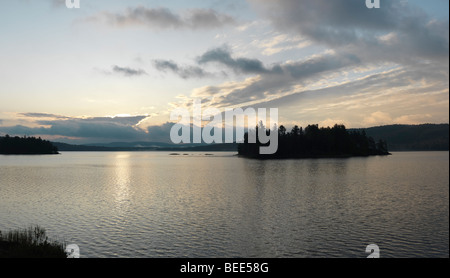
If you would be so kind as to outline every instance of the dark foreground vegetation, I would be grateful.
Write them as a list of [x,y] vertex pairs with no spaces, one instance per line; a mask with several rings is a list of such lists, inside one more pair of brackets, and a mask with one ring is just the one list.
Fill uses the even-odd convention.
[[[247,132],[244,137],[244,143],[239,144],[238,149],[238,154],[245,157],[258,158],[310,158],[333,157],[372,156],[373,155],[389,155],[387,147],[387,142],[381,139],[376,142],[372,137],[368,137],[364,130],[347,130],[345,126],[336,124],[332,128],[328,127],[326,128],[315,125],[308,125],[304,130],[302,127],[294,126],[291,131],[287,131],[284,126],[270,130],[267,129],[261,124],[253,131],[257,139],[255,143],[249,143],[249,135]],[[266,146],[273,142],[262,144],[258,142],[258,129],[262,129],[268,135],[272,132],[278,132],[278,149],[276,153],[271,155],[260,155],[260,146]]]
[[30,137],[12,137],[8,135],[4,137],[0,137],[0,154],[58,154],[58,150],[56,146],[53,145],[50,141],[44,140],[40,138]]
[[30,227],[29,228],[4,232],[0,231],[0,258],[66,258],[65,248],[65,244],[54,241],[50,241],[46,235],[45,229],[38,226]]

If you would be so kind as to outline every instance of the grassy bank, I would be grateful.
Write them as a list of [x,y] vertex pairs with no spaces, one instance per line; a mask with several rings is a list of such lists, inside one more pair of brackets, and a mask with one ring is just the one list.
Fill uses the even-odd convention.
[[65,247],[65,243],[61,243],[56,241],[52,241],[47,238],[45,229],[38,226],[32,226],[26,229],[11,230],[6,232],[0,231],[0,258],[66,258]]

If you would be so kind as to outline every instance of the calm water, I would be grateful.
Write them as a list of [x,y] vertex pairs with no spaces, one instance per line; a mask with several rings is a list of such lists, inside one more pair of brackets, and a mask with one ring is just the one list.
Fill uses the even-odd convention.
[[82,257],[281,257],[366,257],[365,247],[374,242],[379,246],[381,257],[449,257],[449,152],[416,152],[396,153],[387,157],[261,161],[239,158],[230,153],[192,153],[175,156],[165,152],[66,152],[57,156],[0,156],[0,230],[7,230],[37,224],[45,228],[49,236],[79,245]]

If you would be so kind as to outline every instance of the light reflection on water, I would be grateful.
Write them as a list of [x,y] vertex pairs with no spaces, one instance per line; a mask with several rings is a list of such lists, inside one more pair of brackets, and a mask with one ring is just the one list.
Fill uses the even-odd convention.
[[82,257],[366,257],[365,246],[375,242],[380,248],[381,257],[448,257],[449,220],[449,157],[448,152],[421,152],[399,153],[386,157],[260,161],[239,158],[230,153],[189,153],[185,155],[171,155],[165,152],[67,152],[57,156],[0,156],[0,229],[5,230],[38,224],[47,229],[48,234],[79,245]]
[[111,183],[112,185],[113,193],[116,205],[117,209],[118,208],[125,206],[125,211],[130,199],[130,181],[131,183],[130,176],[131,172],[130,167],[130,154],[117,154],[115,157],[114,166],[113,170],[111,174],[115,176],[115,180]]

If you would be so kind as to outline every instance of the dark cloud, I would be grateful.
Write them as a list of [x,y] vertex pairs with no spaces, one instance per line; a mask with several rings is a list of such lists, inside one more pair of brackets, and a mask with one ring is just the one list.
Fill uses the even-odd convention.
[[383,1],[381,9],[369,9],[366,7],[365,0],[336,0],[332,1],[324,0],[283,0],[275,2],[268,0],[249,0],[257,9],[270,18],[277,27],[285,29],[293,29],[316,39],[321,39],[321,36],[328,40],[339,39],[339,35],[343,35],[347,39],[358,36],[353,31],[357,29],[382,30],[389,30],[396,26],[398,20],[398,16],[402,14],[398,12],[401,4],[397,1]]
[[[50,127],[30,127],[22,125],[9,126],[5,127],[0,127],[0,134],[9,134],[13,136],[17,135],[21,136],[25,135],[30,136],[49,136],[67,138],[63,141],[69,142],[74,139],[76,142],[93,143],[101,142],[134,141],[159,142],[171,143],[170,132],[175,123],[167,122],[161,125],[156,125],[150,126],[144,129],[137,128],[136,125],[139,121],[146,118],[146,116],[137,116],[135,117],[115,117],[117,118],[102,117],[81,119],[75,118],[71,118],[67,120],[39,121],[34,123]],[[191,142],[193,142],[193,125],[189,126]]]
[[221,14],[211,9],[193,9],[188,12],[188,16],[185,20],[185,24],[191,28],[195,29],[202,28],[219,28],[228,25],[234,24],[235,22],[234,18],[228,15]]
[[115,65],[114,65],[112,69],[113,72],[116,73],[121,74],[128,77],[135,76],[145,75],[147,74],[144,70],[140,69],[134,69],[127,67],[122,67]]
[[124,13],[116,13],[104,12],[88,19],[90,21],[96,21],[103,20],[112,25],[121,27],[133,25],[144,26],[154,29],[206,29],[219,28],[228,25],[234,24],[235,20],[229,15],[219,13],[212,9],[194,9],[186,11],[181,15],[179,15],[166,8],[147,8],[143,6],[132,8],[128,8]]
[[186,66],[184,67],[179,65],[173,61],[165,60],[154,60],[153,63],[156,69],[163,72],[170,71],[176,74],[182,78],[184,79],[193,78],[200,78],[207,77],[211,76],[211,74],[205,71],[200,67],[196,66]]
[[[157,125],[148,127],[148,134],[151,142],[157,142],[172,143],[170,136],[170,132],[175,123],[167,122],[161,125]],[[233,137],[234,141],[238,140],[242,140],[244,138],[236,138],[236,132],[230,128],[221,128],[222,138],[221,142],[225,142],[226,131],[230,132],[230,131],[234,132]],[[193,125],[189,125],[189,127],[185,126],[189,129],[190,137],[190,142],[193,143],[194,141],[194,130]],[[225,120],[225,116],[222,112],[221,116],[223,121]],[[203,128],[200,128],[200,131],[203,132]],[[202,143],[205,143],[202,138],[201,137]]]
[[[209,63],[216,63],[229,69],[238,74],[258,74],[257,78],[253,78],[240,82],[236,82],[236,86],[227,84],[223,85],[209,86],[199,89],[194,93],[194,97],[207,97],[215,96],[214,100],[214,104],[218,106],[230,106],[260,99],[279,94],[290,90],[292,86],[301,84],[309,79],[319,79],[325,74],[334,71],[338,71],[350,67],[360,65],[361,61],[358,57],[352,54],[342,53],[338,54],[332,53],[316,55],[301,61],[273,64],[269,67],[265,66],[260,60],[241,57],[234,58],[228,48],[224,47],[220,47],[208,51],[197,58],[198,65],[202,66]],[[204,70],[198,66],[194,66],[182,68],[173,61],[161,60],[154,61],[155,68],[161,71],[171,71],[184,78],[197,77],[202,77],[206,76]]]
[[[221,107],[243,104],[247,102],[264,101],[269,97],[275,97],[280,94],[292,94],[296,87],[325,78],[330,74],[358,67],[373,66],[389,63],[395,63],[408,67],[408,72],[415,73],[420,72],[430,60],[439,64],[442,71],[448,73],[448,21],[433,20],[423,12],[410,6],[405,1],[382,1],[382,9],[368,9],[363,0],[339,0],[335,1],[321,0],[314,1],[298,0],[271,1],[267,0],[251,0],[255,7],[263,13],[281,31],[298,33],[314,42],[324,45],[332,49],[324,54],[315,55],[304,60],[277,64],[266,66],[260,60],[243,57],[233,57],[231,51],[226,47],[217,48],[206,52],[197,59],[198,64],[216,63],[240,74],[258,74],[258,78],[249,79],[236,83],[236,86],[225,84],[205,87],[196,91],[194,96],[203,97],[214,97],[214,105]],[[433,76],[423,75],[428,79],[435,80]],[[389,84],[393,85],[397,84],[390,80]],[[441,77],[438,72],[432,74]],[[371,84],[372,88],[380,85]],[[326,90],[317,92],[322,94]]]
[[168,122],[161,125],[156,125],[147,127],[148,134],[150,141],[155,142],[162,142],[169,143],[171,142],[170,137],[170,131],[174,123],[173,123]]
[[414,61],[418,59],[432,59],[437,60],[448,59],[449,46],[449,39],[448,18],[445,22],[431,18],[421,10],[412,6],[406,1],[397,0],[387,1],[382,1],[381,8],[377,9],[367,9],[364,0],[317,0],[313,1],[305,0],[283,0],[279,1],[261,0],[249,0],[258,11],[269,19],[280,30],[288,32],[292,31],[300,34],[315,42],[324,44],[336,50],[343,50],[355,54],[361,59],[373,60],[395,61],[404,63]]
[[348,66],[354,66],[359,64],[360,60],[356,56],[348,54],[334,55],[336,54],[330,54],[326,55],[321,55],[310,58],[306,60],[287,64],[281,65],[280,68],[285,72],[289,74],[296,79],[301,79],[321,73],[334,70],[338,70]]
[[231,58],[231,53],[221,48],[204,53],[199,59],[199,63],[202,63],[214,61],[222,64],[238,72],[253,73],[259,73],[259,78],[250,79],[240,83],[234,87],[227,86],[209,86],[202,89],[198,96],[215,96],[215,104],[219,106],[231,106],[276,95],[289,90],[295,85],[299,85],[308,80],[317,79],[329,72],[341,70],[345,68],[359,65],[360,61],[356,56],[349,54],[327,54],[317,55],[301,61],[276,64],[269,68],[264,67],[261,61],[253,59],[239,58]]
[[214,62],[219,63],[225,65],[233,70],[238,73],[251,73],[256,74],[273,72],[279,69],[266,69],[261,61],[256,59],[240,58],[232,58],[230,51],[226,48],[217,48],[206,52],[198,58],[198,64],[204,64]]
[[[223,47],[210,50],[198,57],[197,61],[199,65],[211,63],[216,63],[225,66],[238,74],[259,74],[263,76],[275,75],[279,78],[283,75],[288,75],[294,78],[299,79],[323,72],[338,69],[350,65],[358,64],[361,61],[354,55],[349,54],[333,55],[319,55],[303,61],[287,63],[280,63],[271,65],[271,67],[266,67],[260,60],[247,58],[243,57],[233,58],[231,53],[227,48]],[[197,66],[192,66],[185,68],[180,68],[174,61],[158,60],[154,62],[156,68],[162,71],[169,70],[174,72],[184,78],[188,78],[193,76],[198,77],[202,77],[206,76],[204,70]]]
[[66,137],[71,137],[87,139],[96,139],[109,141],[120,140],[148,140],[148,135],[145,130],[138,128],[136,124],[148,117],[146,116],[131,116],[129,117],[104,117],[82,118],[71,118],[51,120],[39,120],[34,122],[34,124],[42,125],[42,127],[29,127],[22,125],[0,127],[0,132],[16,135],[46,135]]

